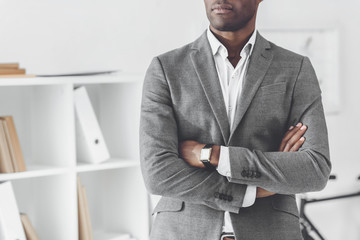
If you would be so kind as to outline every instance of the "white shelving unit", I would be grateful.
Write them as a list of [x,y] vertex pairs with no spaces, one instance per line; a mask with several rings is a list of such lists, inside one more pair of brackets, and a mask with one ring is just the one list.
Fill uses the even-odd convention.
[[[77,194],[77,176],[80,176],[82,183],[86,188],[93,231],[97,232],[97,240],[106,240],[108,236],[116,236],[116,234],[129,234],[139,240],[144,240],[148,239],[149,224],[147,196],[139,166],[138,145],[138,126],[139,122],[142,76],[122,74],[103,75],[72,77],[0,78],[0,116],[13,115],[27,167],[27,172],[0,174],[0,181],[12,181],[17,201],[20,211],[27,214],[41,239],[67,240],[78,239]],[[75,119],[73,97],[73,88],[79,85],[84,85],[87,89],[111,156],[110,159],[100,164],[90,164],[77,162],[76,155],[76,148]]]

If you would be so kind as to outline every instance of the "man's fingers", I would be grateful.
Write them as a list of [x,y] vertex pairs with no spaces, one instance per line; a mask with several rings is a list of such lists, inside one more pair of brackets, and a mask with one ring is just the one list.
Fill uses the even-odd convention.
[[291,126],[287,132],[285,134],[282,140],[280,145],[279,150],[281,152],[283,151],[288,140],[293,134],[295,134],[294,128],[295,130],[294,126]]
[[299,128],[298,129],[294,135],[289,139],[285,145],[283,152],[289,152],[294,146],[299,141],[306,131],[307,130],[307,126],[304,125]]
[[279,150],[280,151],[284,151],[285,147],[288,142],[296,133],[302,126],[302,123],[298,123],[295,127],[293,126],[291,126],[287,132],[285,134],[280,145]]
[[298,151],[298,150],[302,145],[305,141],[305,137],[301,137],[293,146],[290,150],[290,152],[294,152]]

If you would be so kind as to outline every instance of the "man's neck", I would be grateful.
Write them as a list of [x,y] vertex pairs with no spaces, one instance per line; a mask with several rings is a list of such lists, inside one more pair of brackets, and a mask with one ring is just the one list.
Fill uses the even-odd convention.
[[217,39],[225,46],[228,51],[228,55],[231,59],[232,58],[236,56],[240,56],[241,51],[249,40],[251,36],[255,29],[255,27],[251,28],[240,29],[240,30],[233,32],[227,31],[229,32],[221,31],[217,30],[210,25],[210,29]]
[[245,27],[240,29],[236,31],[220,31],[216,29],[210,25],[210,29],[218,40],[225,46],[228,52],[228,58],[231,63],[235,68],[240,59],[240,54],[245,45],[249,40],[251,36],[255,29],[255,27],[256,15]]

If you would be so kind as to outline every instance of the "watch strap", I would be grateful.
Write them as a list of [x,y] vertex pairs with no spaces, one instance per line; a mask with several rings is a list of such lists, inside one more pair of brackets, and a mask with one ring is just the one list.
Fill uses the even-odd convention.
[[206,168],[206,169],[211,170],[215,170],[216,169],[215,166],[214,166],[209,162],[211,161],[205,160],[201,160],[202,164],[203,163]]
[[[201,160],[201,161],[208,170],[213,170],[217,169],[210,163],[210,160]],[[203,148],[203,149],[212,148],[213,144],[206,144]]]
[[212,148],[213,144],[207,144],[202,148],[204,149],[208,148]]

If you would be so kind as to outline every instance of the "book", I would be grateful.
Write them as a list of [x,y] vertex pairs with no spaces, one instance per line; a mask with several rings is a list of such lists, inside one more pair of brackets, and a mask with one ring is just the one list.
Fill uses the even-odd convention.
[[19,63],[1,63],[0,65],[0,69],[18,69],[19,67]]
[[21,220],[24,230],[26,237],[27,240],[39,240],[39,237],[35,230],[35,229],[31,223],[31,222],[29,218],[25,213],[21,213],[20,216]]
[[8,144],[7,142],[6,135],[2,119],[0,122],[0,173],[13,173],[14,171],[13,163],[12,162]]
[[15,240],[13,239],[22,240],[26,240],[25,232],[22,225],[18,208],[15,196],[11,182],[8,181],[0,183],[0,239],[4,239]]
[[93,240],[93,236],[91,222],[90,216],[87,199],[85,188],[84,188],[81,183],[79,175],[77,181],[78,202],[78,215],[79,235],[79,240]]
[[0,117],[0,120],[5,121],[4,127],[5,126],[7,126],[8,130],[9,136],[8,142],[10,142],[9,146],[12,160],[13,164],[15,167],[14,171],[19,172],[26,171],[26,166],[23,155],[22,150],[19,139],[17,133],[14,120],[12,116],[2,116],[4,117]]
[[0,78],[23,78],[36,77],[36,75],[30,75],[26,74],[26,70],[24,69],[19,69],[19,63],[0,63]]
[[5,136],[9,151],[12,165],[14,172],[18,172],[19,170],[19,166],[18,168],[17,162],[15,158],[15,154],[13,145],[11,139],[8,125],[6,121],[6,120],[0,118],[0,124],[2,124],[4,130]]
[[91,219],[89,209],[87,197],[86,190],[83,185],[82,187],[81,185],[81,193],[84,200],[84,202],[83,200],[85,214],[86,218],[86,226],[88,233],[89,237],[90,236],[89,240],[91,239],[92,240],[93,238],[93,234],[92,230]]
[[24,69],[12,69],[4,68],[0,68],[0,75],[5,75],[20,74],[25,74],[26,72],[26,70]]
[[110,155],[101,130],[89,97],[85,87],[83,86],[74,90],[74,100],[76,116],[76,133],[77,155],[78,160],[82,162],[95,163],[99,163],[104,161],[110,158]]

